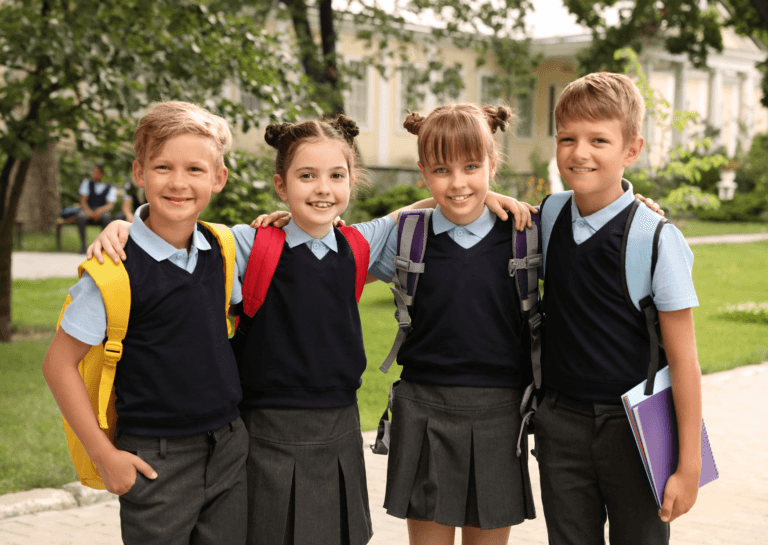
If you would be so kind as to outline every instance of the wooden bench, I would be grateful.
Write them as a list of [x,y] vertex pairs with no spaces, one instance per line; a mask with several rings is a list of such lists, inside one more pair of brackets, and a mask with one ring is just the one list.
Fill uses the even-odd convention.
[[76,215],[70,217],[65,219],[61,217],[57,218],[55,226],[56,234],[56,240],[57,250],[61,252],[61,230],[64,226],[69,225],[76,225],[77,217]]

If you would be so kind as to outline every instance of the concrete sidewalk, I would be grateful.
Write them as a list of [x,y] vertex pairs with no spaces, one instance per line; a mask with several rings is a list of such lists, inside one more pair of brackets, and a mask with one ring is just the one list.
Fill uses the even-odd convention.
[[[700,490],[697,503],[691,512],[673,523],[671,543],[675,545],[768,544],[768,434],[765,430],[768,414],[765,398],[768,387],[768,362],[760,364],[708,375],[702,377],[704,417],[720,477]],[[115,545],[121,543],[118,502],[113,496],[100,503],[74,507],[78,503],[68,491],[48,489],[0,496],[0,515],[42,507],[44,511],[0,519],[0,543],[7,545],[72,544],[96,544]],[[382,508],[385,486],[387,457],[372,454],[367,447],[365,453],[374,536],[371,545],[408,544],[405,522],[387,515]],[[531,458],[530,467],[538,518],[513,528],[509,543],[546,544],[547,538],[539,494],[539,482],[536,461]],[[366,446],[372,442],[376,432],[365,432],[364,437]],[[49,510],[58,505],[59,510]]]
[[[84,255],[73,253],[12,252],[12,279],[35,279],[51,277],[77,277],[77,267],[85,259]],[[743,234],[691,237],[685,238],[689,245],[747,243],[768,240],[768,233],[757,233],[753,234]]]

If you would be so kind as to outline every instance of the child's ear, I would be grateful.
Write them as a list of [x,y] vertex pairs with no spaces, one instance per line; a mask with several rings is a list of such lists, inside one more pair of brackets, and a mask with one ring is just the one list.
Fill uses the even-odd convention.
[[644,139],[640,136],[639,136],[629,143],[625,156],[624,167],[628,167],[635,163],[638,159],[642,150],[644,143]]
[[142,165],[140,164],[138,160],[134,160],[132,166],[132,171],[134,181],[140,189],[145,187],[144,178],[144,174]]
[[287,202],[288,198],[284,180],[282,178],[278,173],[273,176],[273,184],[278,195],[282,201]]
[[418,162],[417,164],[420,170],[425,184],[428,188],[430,187],[428,177],[425,169],[421,162]]
[[494,156],[490,161],[489,168],[489,180],[491,180],[495,177],[497,165],[498,165],[498,156]]
[[228,169],[223,166],[219,166],[216,170],[214,182],[212,189],[212,193],[220,193],[225,186],[228,179]]

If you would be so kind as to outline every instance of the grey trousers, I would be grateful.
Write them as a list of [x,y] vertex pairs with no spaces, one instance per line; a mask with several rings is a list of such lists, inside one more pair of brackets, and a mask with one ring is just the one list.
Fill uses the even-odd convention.
[[247,525],[247,505],[245,464],[248,450],[248,437],[242,419],[238,418],[231,423],[215,431],[188,436],[162,439],[120,433],[116,441],[117,448],[136,454],[150,465],[159,475],[154,481],[139,473],[133,487],[119,498],[122,536],[124,543],[142,545],[205,545],[209,544],[240,545],[245,544]]
[[669,524],[663,522],[658,515],[658,509],[624,410],[621,405],[608,405],[572,400],[549,390],[535,416],[535,433],[537,457],[540,474],[542,500],[550,545],[604,545],[604,523],[609,520],[609,536],[611,545],[664,545],[669,543]]

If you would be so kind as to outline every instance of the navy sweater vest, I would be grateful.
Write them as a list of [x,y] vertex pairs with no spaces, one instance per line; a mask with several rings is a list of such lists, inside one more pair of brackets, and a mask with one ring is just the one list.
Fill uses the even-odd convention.
[[102,206],[106,204],[108,194],[112,185],[106,184],[101,193],[97,193],[95,188],[97,182],[90,180],[89,183],[89,194],[87,198],[89,208],[93,210]]
[[124,262],[130,280],[131,292],[131,309],[127,335],[123,343],[123,355],[117,366],[115,385],[118,428],[132,434],[155,436],[179,436],[214,430],[237,418],[241,393],[235,359],[228,341],[224,312],[225,286],[222,255],[216,238],[205,228],[199,225],[199,229],[212,246],[211,250],[199,252],[195,270],[191,274],[167,260],[157,262],[129,238],[125,251],[128,259]]
[[[546,325],[543,371],[544,386],[576,398],[603,403],[620,403],[620,396],[646,378],[650,355],[648,334],[642,314],[631,311],[623,295],[620,256],[622,238],[630,207],[624,209],[587,240],[577,245],[573,238],[572,220],[570,204],[566,204],[555,223],[549,244],[546,265],[545,297]],[[660,366],[665,367],[666,359],[662,350]]]
[[513,222],[497,220],[492,229],[480,242],[468,249],[462,248],[446,232],[436,236],[431,225],[424,259],[425,271],[419,277],[414,306],[410,308],[413,328],[401,347],[397,359],[403,367],[401,377],[412,382],[451,386],[522,387],[521,367],[522,351],[520,340],[522,321],[515,285],[508,272],[508,262],[512,255],[512,234]]
[[240,368],[243,397],[241,408],[333,408],[353,405],[357,400],[356,393],[366,366],[366,357],[363,344],[361,323],[355,296],[356,265],[352,251],[345,237],[335,229],[338,252],[330,251],[319,261],[304,243],[291,249],[286,242],[263,304],[255,315],[244,346]]

